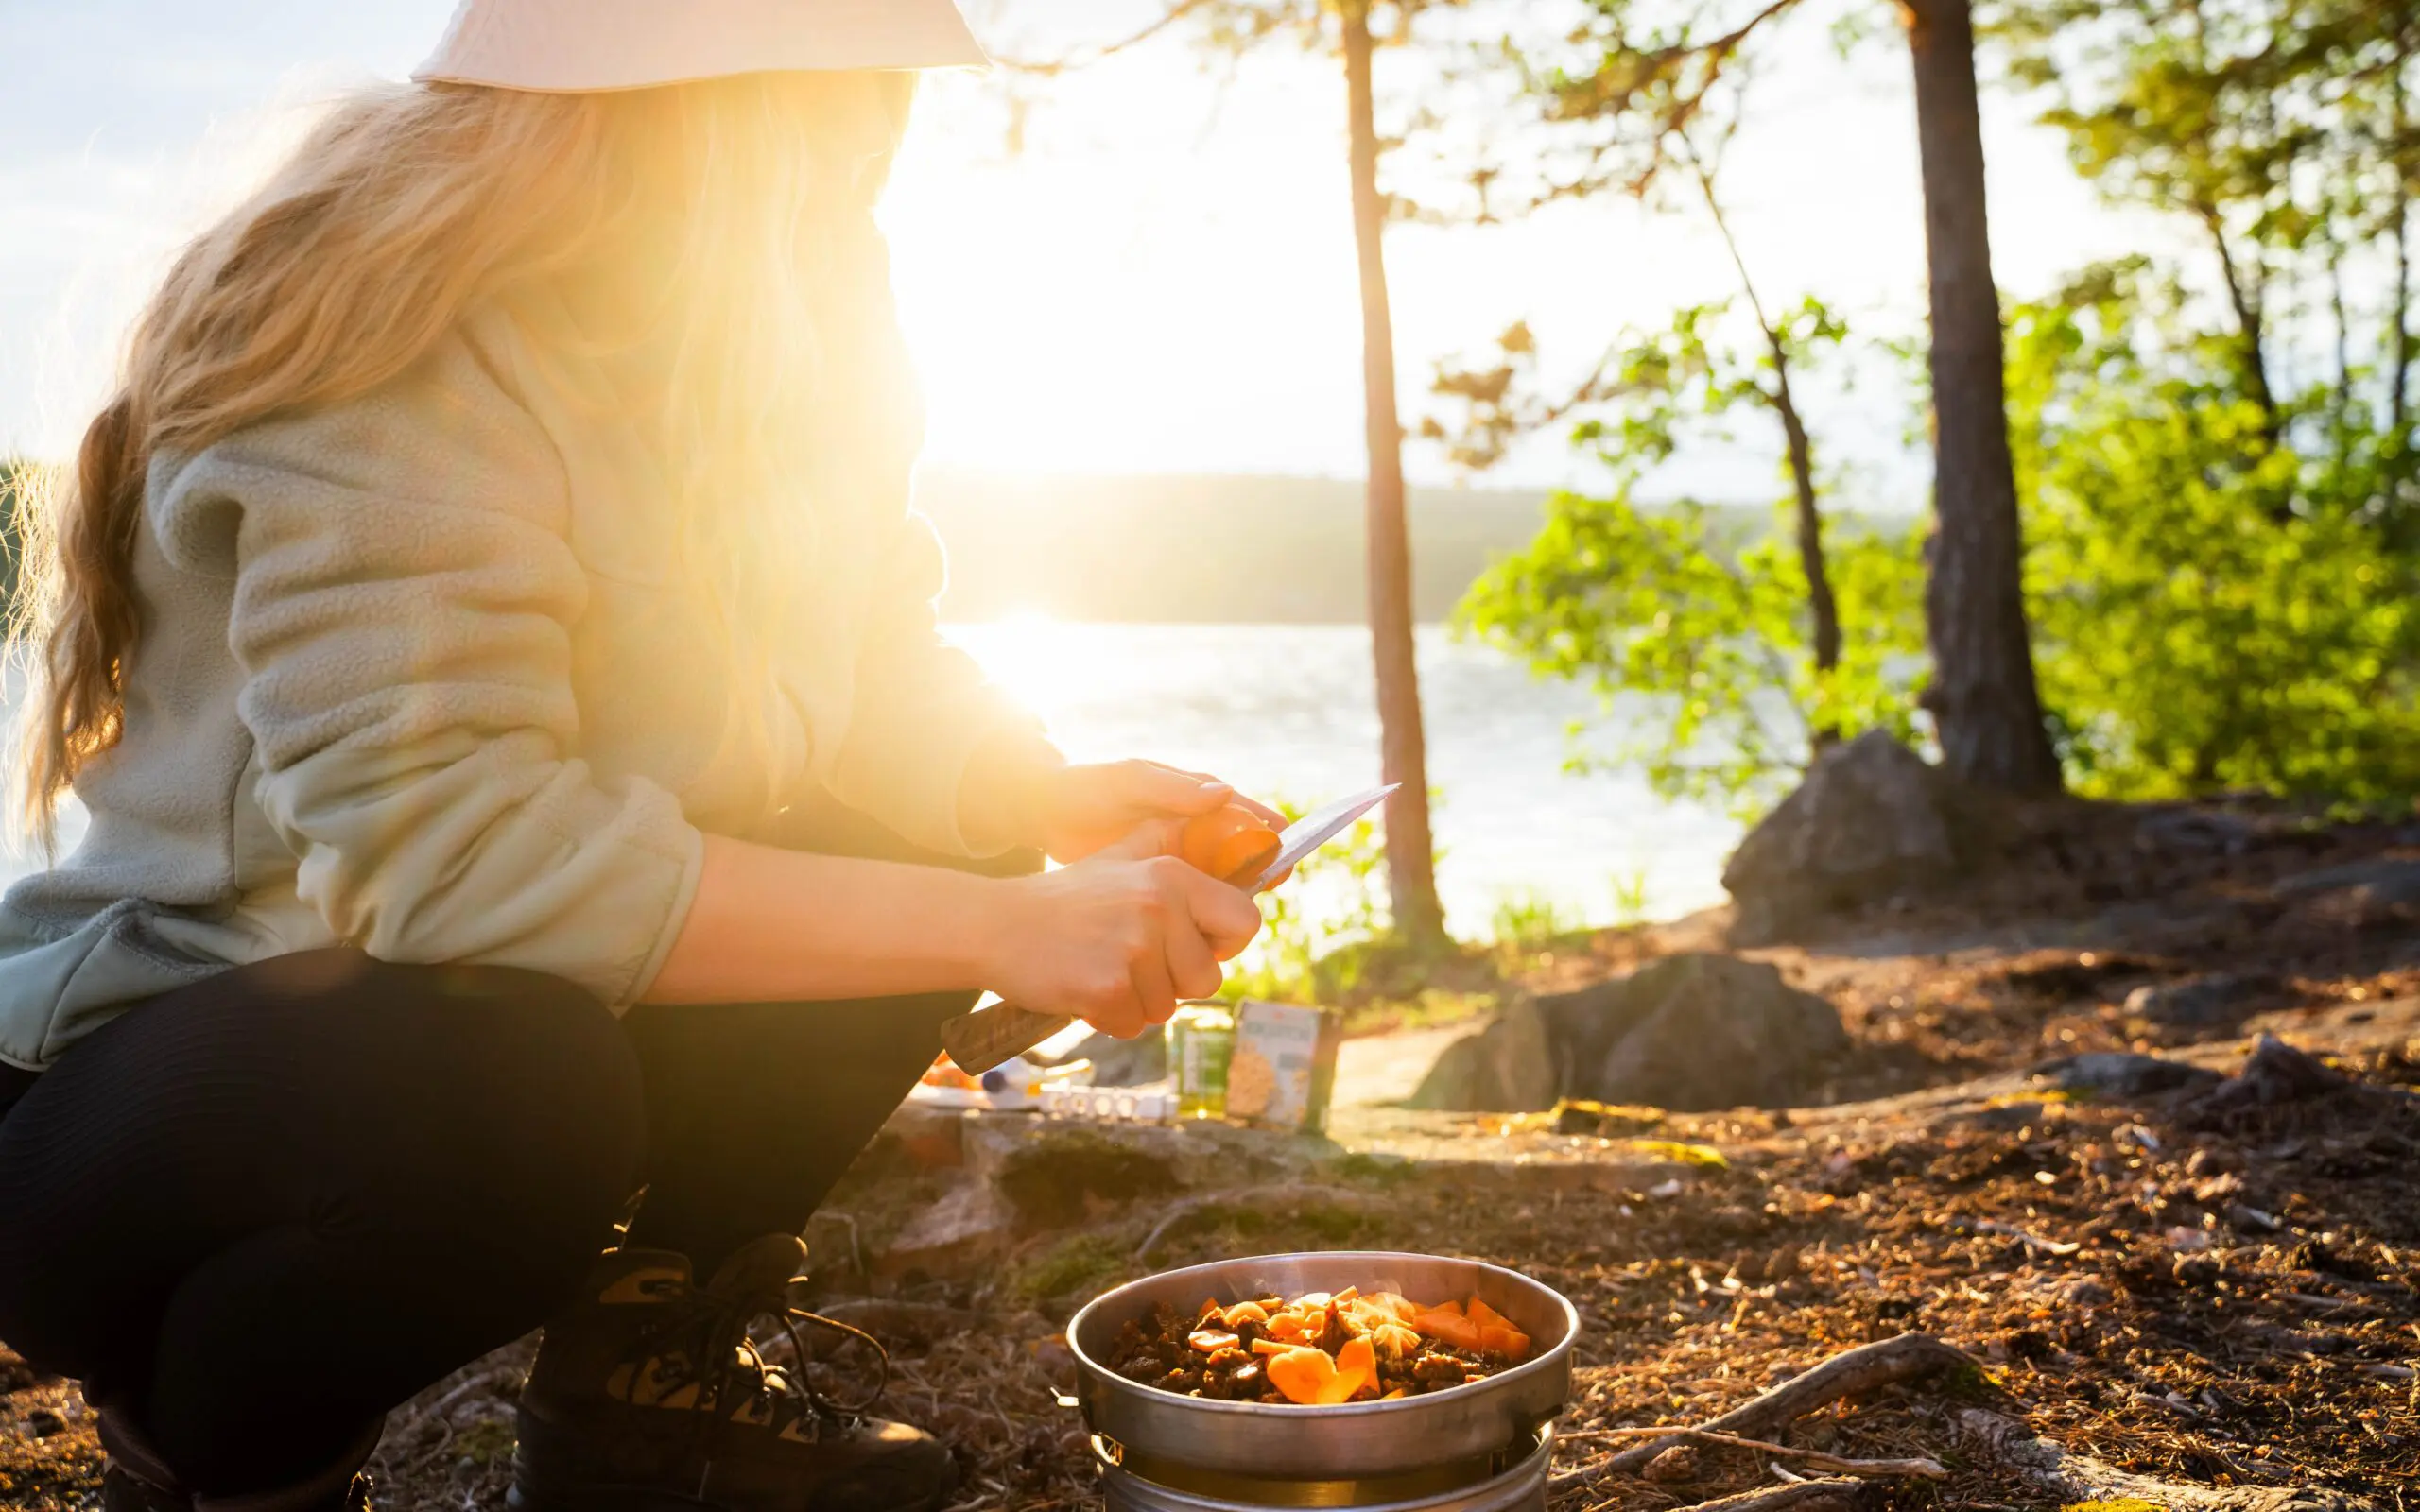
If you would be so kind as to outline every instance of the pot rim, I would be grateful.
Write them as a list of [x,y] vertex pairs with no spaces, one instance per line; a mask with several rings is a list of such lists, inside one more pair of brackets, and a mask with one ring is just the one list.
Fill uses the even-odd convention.
[[1186,1409],[1251,1418],[1263,1416],[1284,1421],[1345,1419],[1433,1405],[1444,1393],[1324,1406],[1238,1401],[1186,1397],[1128,1379],[1088,1354],[1080,1338],[1086,1319],[1098,1310],[1105,1310],[1138,1289],[1196,1273],[1224,1273],[1236,1266],[1267,1262],[1372,1263],[1373,1266],[1391,1261],[1443,1262],[1506,1277],[1550,1297],[1561,1311],[1564,1326],[1562,1339],[1512,1369],[1488,1378],[1488,1383],[1512,1383],[1553,1369],[1558,1359],[1570,1355],[1581,1326],[1577,1309],[1561,1292],[1519,1271],[1489,1262],[1419,1252],[1340,1250],[1284,1252],[1238,1257],[1155,1272],[1100,1294],[1071,1316],[1063,1334],[1079,1365],[1100,1380]]

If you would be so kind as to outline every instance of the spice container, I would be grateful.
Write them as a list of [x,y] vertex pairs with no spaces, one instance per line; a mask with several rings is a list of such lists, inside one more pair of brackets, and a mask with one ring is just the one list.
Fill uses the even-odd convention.
[[1168,1068],[1174,1084],[1179,1119],[1222,1118],[1225,1111],[1229,1069],[1236,1040],[1236,1017],[1232,1010],[1219,1003],[1193,1003],[1181,1005],[1166,1025]]
[[1227,1072],[1225,1117],[1257,1126],[1316,1135],[1325,1128],[1342,1025],[1337,1016],[1317,1008],[1246,999],[1236,1008],[1234,1048]]

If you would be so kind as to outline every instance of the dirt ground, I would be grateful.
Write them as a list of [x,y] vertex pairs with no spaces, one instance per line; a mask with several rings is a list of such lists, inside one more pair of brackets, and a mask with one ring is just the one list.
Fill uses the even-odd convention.
[[[1535,1152],[1575,1164],[1642,1137],[1694,1148],[1634,1182],[1436,1180],[1419,1161],[1341,1159],[1322,1169],[1323,1202],[1175,1210],[1165,1194],[1094,1201],[1077,1226],[1032,1234],[972,1275],[890,1279],[875,1323],[896,1358],[888,1410],[949,1438],[967,1476],[960,1508],[1094,1506],[1084,1434],[1052,1396],[1067,1363],[1057,1328],[1101,1286],[1165,1267],[1241,1253],[1331,1247],[1421,1248],[1509,1263],[1562,1290],[1582,1312],[1576,1399],[1557,1462],[1557,1512],[1650,1512],[1781,1483],[1793,1459],[1704,1443],[1664,1454],[1644,1474],[1599,1473],[1622,1441],[1587,1435],[1630,1426],[1703,1422],[1846,1348],[1916,1332],[1959,1346],[1976,1365],[1866,1394],[1775,1431],[1791,1449],[1940,1462],[1945,1478],[1876,1480],[1862,1504],[1882,1509],[2052,1508],[2100,1496],[2108,1509],[2261,1504],[2250,1493],[2308,1490],[2297,1506],[2420,1504],[2420,915],[2388,891],[2295,882],[2324,868],[2420,854],[2420,826],[2333,826],[2252,808],[2066,813],[2024,834],[2001,868],[1952,898],[1881,907],[1813,942],[1754,953],[1840,1005],[1856,1041],[1810,1106],[1783,1112],[1430,1116],[1430,1148]],[[470,1367],[397,1412],[380,1457],[384,1508],[501,1508],[523,1345]],[[96,1449],[75,1390],[0,1351],[0,1506],[47,1509],[95,1505]],[[2342,1082],[2283,1091],[2242,1077],[2163,1091],[2027,1076],[2044,1062],[2086,1052],[2152,1052],[2232,1074],[2263,1031],[2324,1056]],[[1720,917],[1564,942],[1531,964],[1534,986],[1564,987],[1720,937]],[[2133,992],[2218,972],[2247,982],[2231,1004],[2189,1026],[2153,1021]],[[2102,1492],[2130,1474],[2202,1492]],[[2040,1439],[2071,1456],[2052,1469]]]

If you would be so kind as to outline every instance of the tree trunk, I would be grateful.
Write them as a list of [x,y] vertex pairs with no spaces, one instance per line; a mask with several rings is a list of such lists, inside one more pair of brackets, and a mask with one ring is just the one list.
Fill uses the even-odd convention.
[[2412,353],[2409,326],[2411,264],[2409,227],[2409,169],[2406,159],[2409,120],[2404,77],[2409,60],[2399,41],[2392,86],[2392,117],[2394,166],[2393,219],[2395,267],[2394,307],[2389,330],[2390,411],[2392,432],[2398,449],[2408,443],[2408,374]]
[[1392,318],[1383,251],[1386,208],[1379,187],[1373,72],[1373,44],[1367,0],[1347,0],[1340,16],[1348,98],[1352,198],[1363,313],[1368,466],[1367,501],[1368,591],[1385,781],[1401,785],[1386,803],[1385,823],[1389,885],[1395,927],[1415,942],[1433,942],[1443,936],[1442,908],[1436,891],[1421,705],[1414,646],[1410,564]]
[[[1688,156],[1705,205],[1738,275],[1740,285],[1774,364],[1775,387],[1769,397],[1783,424],[1789,468],[1794,490],[1797,541],[1808,592],[1813,659],[1818,673],[1829,673],[1838,666],[1841,645],[1837,603],[1829,578],[1823,540],[1823,523],[1813,479],[1811,446],[1789,383],[1789,355],[1782,335],[1768,315],[1715,189],[1711,170],[1691,152]],[[1839,730],[1820,723],[1813,731],[1813,743],[1820,747],[1838,739]]]
[[2236,257],[2216,207],[2203,207],[2201,214],[2219,258],[2231,307],[2238,322],[2239,359],[2250,394],[2262,414],[2264,438],[2273,451],[2282,438],[2282,428],[2265,361],[2265,319],[2261,292],[2247,281],[2247,276]]
[[1929,266],[1936,530],[1931,544],[1927,608],[1935,671],[1927,700],[1938,728],[1946,772],[1965,782],[2015,793],[2054,792],[2062,782],[2044,726],[2022,597],[2022,545],[2006,419],[2003,332],[1990,261],[1983,160],[1969,0],[1904,0],[1912,57]]
[[[1829,673],[1838,666],[1841,647],[1836,598],[1829,581],[1823,539],[1823,524],[1812,474],[1811,445],[1789,387],[1787,356],[1777,333],[1767,332],[1776,366],[1776,385],[1772,398],[1784,426],[1789,470],[1794,489],[1798,547],[1808,586],[1814,662],[1819,673]],[[1834,733],[1826,729],[1818,735]]]

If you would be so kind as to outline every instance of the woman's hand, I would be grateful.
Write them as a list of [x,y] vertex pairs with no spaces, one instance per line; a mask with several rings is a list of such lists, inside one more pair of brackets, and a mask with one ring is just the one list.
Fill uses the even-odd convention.
[[1191,818],[1235,801],[1282,829],[1284,816],[1211,776],[1144,760],[1073,765],[1038,742],[1014,751],[981,751],[971,765],[960,794],[960,830],[980,845],[1032,844],[1061,862],[1074,862],[1115,845],[1143,826],[1158,821]]
[[1179,825],[1165,819],[1134,826],[1120,843],[1057,871],[1004,882],[997,957],[984,976],[986,983],[1009,1001],[1037,1011],[1077,1015],[1113,1037],[1132,1038],[1170,1017],[1179,1000],[1211,996],[1222,983],[1219,963],[1240,952],[1261,926],[1260,913],[1244,892],[1195,870],[1171,854]]

